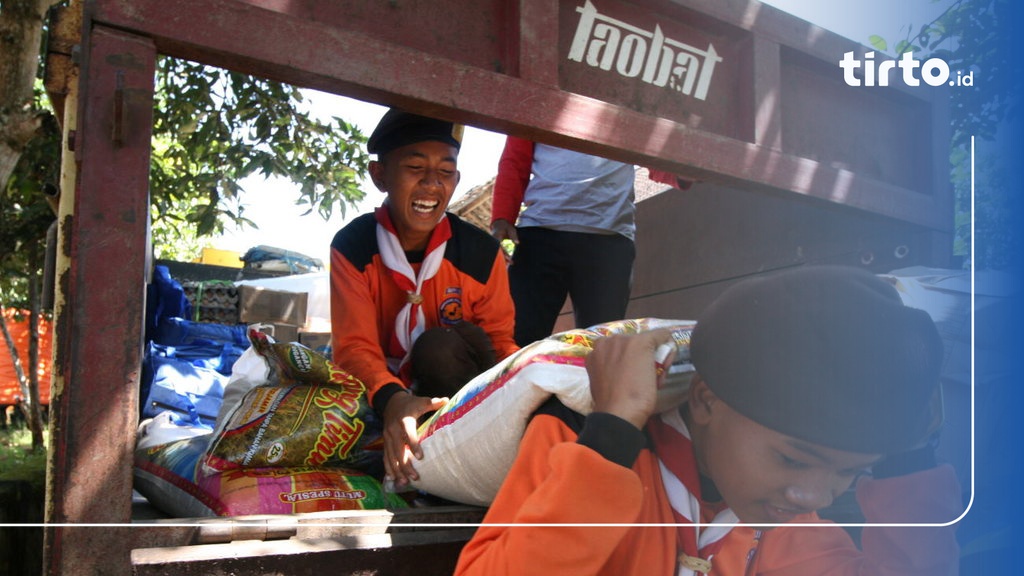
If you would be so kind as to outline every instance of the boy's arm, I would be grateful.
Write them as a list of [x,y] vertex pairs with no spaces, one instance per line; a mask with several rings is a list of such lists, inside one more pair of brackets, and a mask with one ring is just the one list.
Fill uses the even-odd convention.
[[399,378],[388,370],[384,352],[381,348],[376,317],[377,308],[365,273],[358,271],[338,250],[331,248],[330,291],[332,331],[332,356],[335,364],[360,379],[366,387],[368,399],[373,403],[376,393],[386,386],[389,390],[395,387],[404,388]]
[[[595,410],[580,424],[580,416],[549,400],[529,424],[514,463],[480,529],[463,550],[457,569],[458,574],[498,575],[511,574],[598,574],[629,530],[640,514],[645,487],[632,467],[647,440],[641,429],[655,407],[657,376],[653,359],[656,346],[671,340],[668,329],[639,334],[598,339],[586,361]],[[615,523],[619,526],[501,527],[487,523],[546,524]]]
[[648,168],[648,176],[650,180],[677,188],[681,190],[688,190],[695,181],[673,173],[653,168]]
[[[599,451],[602,442],[597,439],[598,450],[577,441],[577,436],[561,419],[552,415],[540,414],[531,421],[522,440],[517,458],[476,534],[461,553],[455,574],[498,576],[513,574],[597,574],[627,530],[628,526],[576,526],[538,527],[534,524],[623,523],[634,522],[640,510],[643,491],[639,478],[629,467],[614,463]],[[629,434],[630,425],[609,415],[591,414],[580,437],[610,436],[617,438],[610,443],[622,447],[622,425]],[[634,460],[644,436],[633,427],[631,433],[640,438],[635,447]],[[498,526],[510,522],[524,526]]]
[[384,427],[384,465],[386,473],[394,479],[396,485],[403,486],[411,479],[417,478],[412,460],[423,457],[416,431],[416,418],[427,412],[438,409],[443,405],[441,401],[412,395],[397,376],[389,371],[377,326],[377,307],[372,288],[366,274],[360,271],[337,250],[331,249],[331,287],[332,349],[335,364],[360,379],[367,388],[367,397],[374,409],[382,416]]
[[505,220],[509,225],[514,225],[518,217],[528,183],[531,175],[534,145],[532,141],[508,136],[498,166],[498,171],[492,196],[492,212],[491,221],[492,225],[499,220]]

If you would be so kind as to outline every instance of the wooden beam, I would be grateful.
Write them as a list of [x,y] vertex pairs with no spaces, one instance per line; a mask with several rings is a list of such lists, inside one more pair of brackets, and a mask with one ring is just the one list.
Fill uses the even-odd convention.
[[[67,304],[61,318],[62,348],[57,357],[66,383],[52,398],[53,453],[50,463],[46,522],[51,524],[122,523],[130,520],[133,451],[138,420],[139,373],[141,368],[149,206],[147,193],[153,102],[152,90],[156,52],[153,42],[125,32],[96,27],[89,35],[79,100],[79,131],[74,148],[80,165],[70,230],[71,265],[66,278]],[[128,551],[114,532],[83,527],[56,526],[46,529],[48,574],[127,574]]]
[[[191,0],[169,3],[156,0],[106,0],[96,3],[96,20],[151,37],[160,51],[294,84],[399,107],[582,151],[690,175],[700,179],[777,193],[785,192],[884,215],[916,225],[947,231],[951,226],[949,214],[934,199],[946,192],[934,186],[920,191],[862,175],[858,170],[774,149],[771,139],[760,144],[725,136],[564,90],[551,84],[546,65],[526,66],[524,70],[541,81],[521,78],[324,23],[331,18],[312,19],[263,8],[241,0],[224,0],[214,3]],[[558,45],[557,38],[550,38],[552,26],[525,19],[519,22],[522,46]],[[769,42],[750,42],[751,50],[773,47]],[[766,117],[747,110],[739,112],[752,121]],[[392,37],[401,38],[415,31],[395,29]],[[757,81],[762,90],[771,83],[763,78]],[[536,18],[537,9],[530,9],[524,17]],[[843,42],[829,36],[829,47]],[[828,125],[828,118],[820,118],[819,127]],[[245,21],[246,26],[227,25]],[[758,56],[755,63],[771,57]]]

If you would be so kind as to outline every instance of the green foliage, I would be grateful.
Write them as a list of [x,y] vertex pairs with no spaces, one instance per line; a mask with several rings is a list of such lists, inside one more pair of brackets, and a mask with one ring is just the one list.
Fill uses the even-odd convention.
[[0,480],[8,481],[12,480],[27,481],[41,487],[45,482],[46,460],[46,448],[33,450],[31,444],[31,433],[26,429],[8,429],[0,431]]
[[54,116],[44,112],[45,96],[38,84],[35,93],[35,107],[41,115],[42,123],[35,136],[29,143],[5,188],[0,191],[0,301],[12,307],[29,308],[27,280],[32,271],[41,276],[47,231],[56,216],[45,200],[45,194],[55,194],[59,182],[61,134]]
[[[934,21],[921,25],[917,32],[899,41],[895,46],[897,56],[908,51],[944,60],[953,71],[973,72],[973,83],[980,89],[959,89],[950,91],[952,113],[953,147],[967,146],[971,135],[986,140],[993,139],[1002,120],[1013,113],[1020,87],[1021,62],[1015,51],[1004,45],[1006,39],[1015,37],[1012,20],[1007,17],[1013,9],[1013,0],[956,0]],[[886,41],[873,35],[870,41],[877,48],[876,37],[883,46]]]
[[[369,158],[364,149],[365,138],[357,127],[337,117],[325,122],[313,116],[299,88],[169,57],[160,57],[157,70],[150,180],[152,238],[157,257],[189,261],[198,256],[205,239],[222,232],[226,224],[256,227],[244,214],[244,191],[239,183],[250,175],[285,177],[298,186],[296,202],[325,219],[363,198],[359,183],[366,173]],[[8,305],[26,306],[27,294],[25,279],[31,267],[41,274],[46,232],[55,215],[45,201],[45,193],[58,191],[61,149],[60,130],[41,89],[37,85],[35,107],[44,125],[28,146],[0,199],[0,295]],[[29,263],[30,253],[37,261]]]
[[226,221],[242,226],[255,226],[245,215],[240,182],[250,175],[283,176],[300,188],[296,202],[327,220],[337,206],[344,213],[346,205],[362,198],[359,181],[365,175],[369,159],[364,149],[365,138],[358,128],[335,116],[330,122],[319,121],[306,107],[302,92],[294,87],[179,59],[161,57],[158,64],[150,181],[151,186],[154,245],[183,245],[198,250],[200,238],[221,232]]
[[[1013,222],[1014,214],[1019,214],[1013,205],[1016,199],[1009,193],[1010,185],[1006,178],[1007,170],[1000,167],[998,158],[985,154],[976,159],[975,172],[974,215],[974,262],[976,269],[1006,270],[1013,264],[1013,259],[1018,256],[1011,248],[1019,243],[1020,235]],[[958,147],[953,153],[953,181],[958,209],[956,214],[954,253],[964,257],[969,264],[971,244],[971,192],[969,151]]]
[[516,245],[510,238],[506,238],[501,240],[500,244],[502,248],[508,257],[513,257],[516,247]]
[[[974,236],[971,232],[970,144],[972,135],[976,141],[994,141],[1002,124],[1018,115],[1021,86],[1021,60],[1006,42],[1016,37],[1015,22],[1008,16],[1014,8],[1012,0],[956,0],[935,20],[920,26],[915,34],[910,26],[907,36],[894,45],[896,56],[913,51],[916,59],[939,58],[945,61],[951,70],[971,74],[974,86],[949,89],[952,136],[950,144],[951,179],[955,193],[955,231],[954,254],[965,257],[965,268],[972,263],[968,258],[973,240],[976,269],[1004,269],[1010,265],[1020,238],[1009,217],[1012,198],[1009,194],[1010,183],[1001,175],[1013,167],[1004,159],[982,158],[975,164]],[[868,40],[876,49],[885,50],[888,45],[885,39],[873,34]]]

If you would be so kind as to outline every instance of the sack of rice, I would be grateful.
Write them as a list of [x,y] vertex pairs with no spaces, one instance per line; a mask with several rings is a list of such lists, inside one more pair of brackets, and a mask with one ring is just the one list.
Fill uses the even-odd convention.
[[469,382],[441,408],[418,428],[424,459],[413,462],[420,479],[411,484],[415,488],[453,501],[486,507],[493,499],[516,455],[519,443],[531,414],[552,395],[577,413],[589,414],[592,402],[584,361],[595,340],[613,334],[626,334],[665,328],[672,330],[674,344],[651,361],[663,361],[667,353],[675,352],[664,387],[659,393],[659,404],[667,408],[678,404],[683,400],[693,369],[689,361],[689,338],[695,321],[645,318],[612,322],[584,329],[566,331],[528,345]]
[[270,367],[269,385],[251,387],[218,425],[213,441],[201,465],[205,475],[243,468],[286,467],[308,466],[344,468],[364,472],[379,478],[383,473],[382,458],[381,422],[367,400],[365,386],[357,378],[338,368],[321,355],[298,343],[273,343],[263,333],[251,332],[250,337],[257,352],[265,357]]
[[207,475],[200,474],[199,464],[213,437],[212,433],[137,449],[134,456],[134,488],[147,499],[152,506],[175,518],[190,518],[260,514],[287,514],[344,510],[383,509],[406,508],[408,504],[401,497],[386,492],[375,478],[357,471],[340,468],[284,467],[238,469]]

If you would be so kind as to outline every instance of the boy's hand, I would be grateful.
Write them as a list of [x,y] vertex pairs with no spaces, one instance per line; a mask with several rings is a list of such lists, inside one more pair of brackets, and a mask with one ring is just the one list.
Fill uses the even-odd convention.
[[514,244],[518,244],[518,236],[517,231],[514,225],[505,219],[498,219],[493,222],[491,226],[491,235],[499,241],[499,242],[506,239],[512,240]]
[[587,357],[586,366],[590,381],[591,392],[594,400],[594,411],[610,413],[623,419],[642,429],[650,416],[654,413],[661,376],[657,372],[655,364],[655,350],[660,345],[671,341],[671,330],[657,330],[633,335],[615,335],[596,340],[592,351]]
[[511,264],[515,248],[519,243],[517,230],[513,224],[504,219],[498,219],[493,222],[491,226],[491,235],[498,240],[502,247],[502,252],[507,264]]
[[412,464],[413,458],[422,459],[423,455],[417,432],[417,422],[420,416],[443,407],[447,400],[443,398],[428,398],[410,394],[400,393],[394,395],[388,402],[383,415],[384,425],[384,462],[386,474],[394,480],[396,486],[403,487],[413,480],[417,480],[418,476]]

